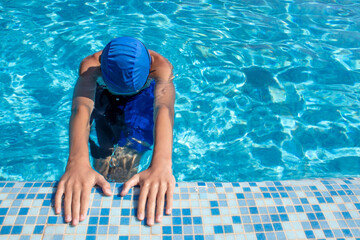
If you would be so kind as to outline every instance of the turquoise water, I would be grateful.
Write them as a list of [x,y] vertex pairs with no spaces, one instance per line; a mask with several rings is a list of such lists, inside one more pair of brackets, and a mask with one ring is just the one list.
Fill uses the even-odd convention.
[[[102,49],[109,40],[118,36],[133,36],[143,41],[147,47],[160,53],[174,64],[175,84],[177,93],[173,155],[174,175],[178,181],[245,181],[350,176],[360,176],[360,117],[359,113],[360,59],[360,1],[264,1],[260,0],[242,1],[172,1],[167,3],[160,1],[130,1],[126,3],[95,1],[5,1],[0,1],[0,143],[0,180],[55,180],[60,178],[64,170],[68,152],[68,127],[72,90],[76,80],[79,63],[86,56]],[[144,159],[144,166],[150,157],[150,152]]]

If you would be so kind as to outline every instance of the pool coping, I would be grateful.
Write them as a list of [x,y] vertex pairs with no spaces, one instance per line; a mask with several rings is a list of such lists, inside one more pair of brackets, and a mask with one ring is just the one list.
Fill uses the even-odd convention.
[[173,211],[171,216],[164,216],[162,223],[158,223],[151,227],[145,225],[145,221],[138,221],[135,216],[139,191],[138,187],[133,188],[127,196],[119,197],[122,183],[110,183],[114,195],[110,197],[103,196],[98,188],[93,188],[90,198],[88,217],[76,227],[70,225],[64,222],[62,215],[55,215],[52,206],[52,202],[57,182],[20,182],[0,181],[0,240],[7,239],[156,239],[192,239],[196,240],[207,239],[338,239],[360,239],[360,178],[356,177],[345,178],[311,179],[255,182],[178,182],[174,194]]

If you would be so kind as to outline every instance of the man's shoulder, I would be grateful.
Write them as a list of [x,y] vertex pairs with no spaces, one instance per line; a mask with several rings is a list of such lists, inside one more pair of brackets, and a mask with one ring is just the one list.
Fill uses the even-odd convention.
[[102,51],[100,51],[88,56],[83,59],[80,65],[79,72],[80,75],[86,74],[87,72],[91,72],[97,74],[99,73],[100,69],[100,59]]

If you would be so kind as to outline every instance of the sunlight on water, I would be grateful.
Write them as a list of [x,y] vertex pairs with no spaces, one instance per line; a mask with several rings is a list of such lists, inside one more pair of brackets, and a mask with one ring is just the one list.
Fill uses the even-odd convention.
[[[360,4],[351,0],[331,1],[275,1],[255,0],[249,1],[201,0],[163,2],[159,1],[131,1],[122,3],[118,1],[6,1],[0,3],[0,27],[2,43],[0,47],[0,92],[1,110],[0,114],[1,142],[0,180],[55,180],[60,178],[66,165],[68,150],[68,124],[73,86],[76,80],[79,63],[86,56],[100,50],[114,37],[127,35],[139,38],[151,49],[161,53],[174,65],[175,83],[177,93],[175,122],[173,163],[175,177],[180,181],[245,181],[348,176],[360,175],[360,117],[359,113],[360,59]],[[150,153],[144,156],[142,170],[151,159]]]

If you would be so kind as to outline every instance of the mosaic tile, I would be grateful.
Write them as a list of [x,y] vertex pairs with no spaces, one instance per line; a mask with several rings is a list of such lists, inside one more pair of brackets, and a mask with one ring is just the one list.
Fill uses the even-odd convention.
[[[234,183],[209,183],[205,182],[191,183],[178,183],[175,192],[172,216],[163,216],[163,222],[150,227],[145,225],[145,221],[138,221],[135,216],[140,189],[136,186],[126,197],[121,197],[117,194],[111,197],[103,197],[100,189],[93,189],[90,198],[90,208],[88,212],[88,218],[75,227],[65,223],[62,216],[56,216],[51,206],[56,188],[56,182],[0,182],[0,239],[138,239],[194,239],[198,240],[213,239],[349,239],[360,238],[360,180],[356,178],[341,179],[285,181],[277,181]],[[122,184],[116,183],[111,183],[111,188],[116,194],[121,191]]]

